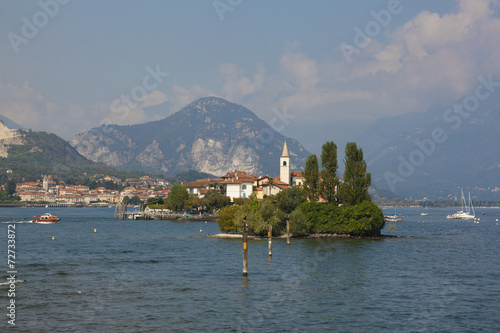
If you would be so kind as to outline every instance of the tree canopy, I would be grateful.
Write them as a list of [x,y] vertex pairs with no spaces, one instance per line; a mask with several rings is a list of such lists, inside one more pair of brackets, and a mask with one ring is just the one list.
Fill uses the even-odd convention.
[[316,155],[310,155],[307,160],[304,171],[304,189],[306,196],[309,201],[313,202],[318,200],[319,180],[318,161]]
[[333,141],[329,141],[322,145],[321,163],[322,169],[320,173],[321,180],[320,183],[320,194],[323,199],[328,203],[332,203],[336,202],[336,192],[339,181],[336,173],[338,168],[337,155],[337,145]]
[[344,161],[345,165],[345,169],[343,179],[343,183],[341,187],[341,198],[344,203],[350,205],[355,205],[365,201],[372,201],[368,191],[371,184],[371,174],[366,172],[367,166],[365,161],[364,161],[362,149],[357,147],[356,143],[350,142],[346,144]]

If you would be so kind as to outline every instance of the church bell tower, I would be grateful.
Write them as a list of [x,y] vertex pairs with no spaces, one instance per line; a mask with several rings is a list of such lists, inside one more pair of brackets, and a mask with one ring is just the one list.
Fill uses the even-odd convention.
[[285,183],[290,184],[291,181],[290,176],[290,158],[288,152],[287,144],[286,142],[286,138],[285,138],[282,155],[280,158],[280,180]]

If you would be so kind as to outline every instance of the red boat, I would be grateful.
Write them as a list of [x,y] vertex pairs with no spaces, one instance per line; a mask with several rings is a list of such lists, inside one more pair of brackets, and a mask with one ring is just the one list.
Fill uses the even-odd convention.
[[54,224],[59,222],[60,220],[61,219],[56,216],[49,214],[51,213],[47,213],[43,215],[38,215],[34,217],[32,221],[33,223],[46,224]]

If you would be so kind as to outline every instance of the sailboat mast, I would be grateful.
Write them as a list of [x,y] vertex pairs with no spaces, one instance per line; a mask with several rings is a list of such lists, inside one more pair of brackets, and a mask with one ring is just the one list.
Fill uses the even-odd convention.
[[[463,188],[461,188],[461,194],[462,208],[462,212],[466,211],[467,205],[465,197],[463,192]],[[465,211],[464,209],[465,207]]]
[[471,199],[470,195],[470,191],[469,194],[469,207],[470,205],[469,212],[471,208],[472,210],[472,215],[475,216],[475,214]]

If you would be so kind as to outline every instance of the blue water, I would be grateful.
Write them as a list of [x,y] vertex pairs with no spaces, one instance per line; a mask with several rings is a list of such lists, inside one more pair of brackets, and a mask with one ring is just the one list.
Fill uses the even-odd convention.
[[[0,268],[3,277],[7,277],[7,225],[16,223],[16,260],[17,278],[25,282],[16,284],[16,332],[361,332],[500,332],[500,227],[496,219],[500,219],[500,209],[484,209],[486,215],[480,217],[480,223],[444,219],[453,209],[397,209],[407,218],[402,222],[391,223],[397,227],[391,234],[402,237],[381,239],[293,240],[288,249],[284,240],[273,240],[273,259],[268,259],[267,240],[250,240],[248,279],[242,277],[242,241],[206,237],[219,231],[216,223],[114,220],[114,208],[0,208],[0,253],[4,253]],[[0,291],[1,333],[13,328],[7,323],[8,286],[2,284]],[[33,216],[48,211],[62,219],[58,225],[38,225],[27,223]],[[389,208],[384,212],[391,215],[395,209]],[[422,211],[428,212],[429,216],[419,216]]]

